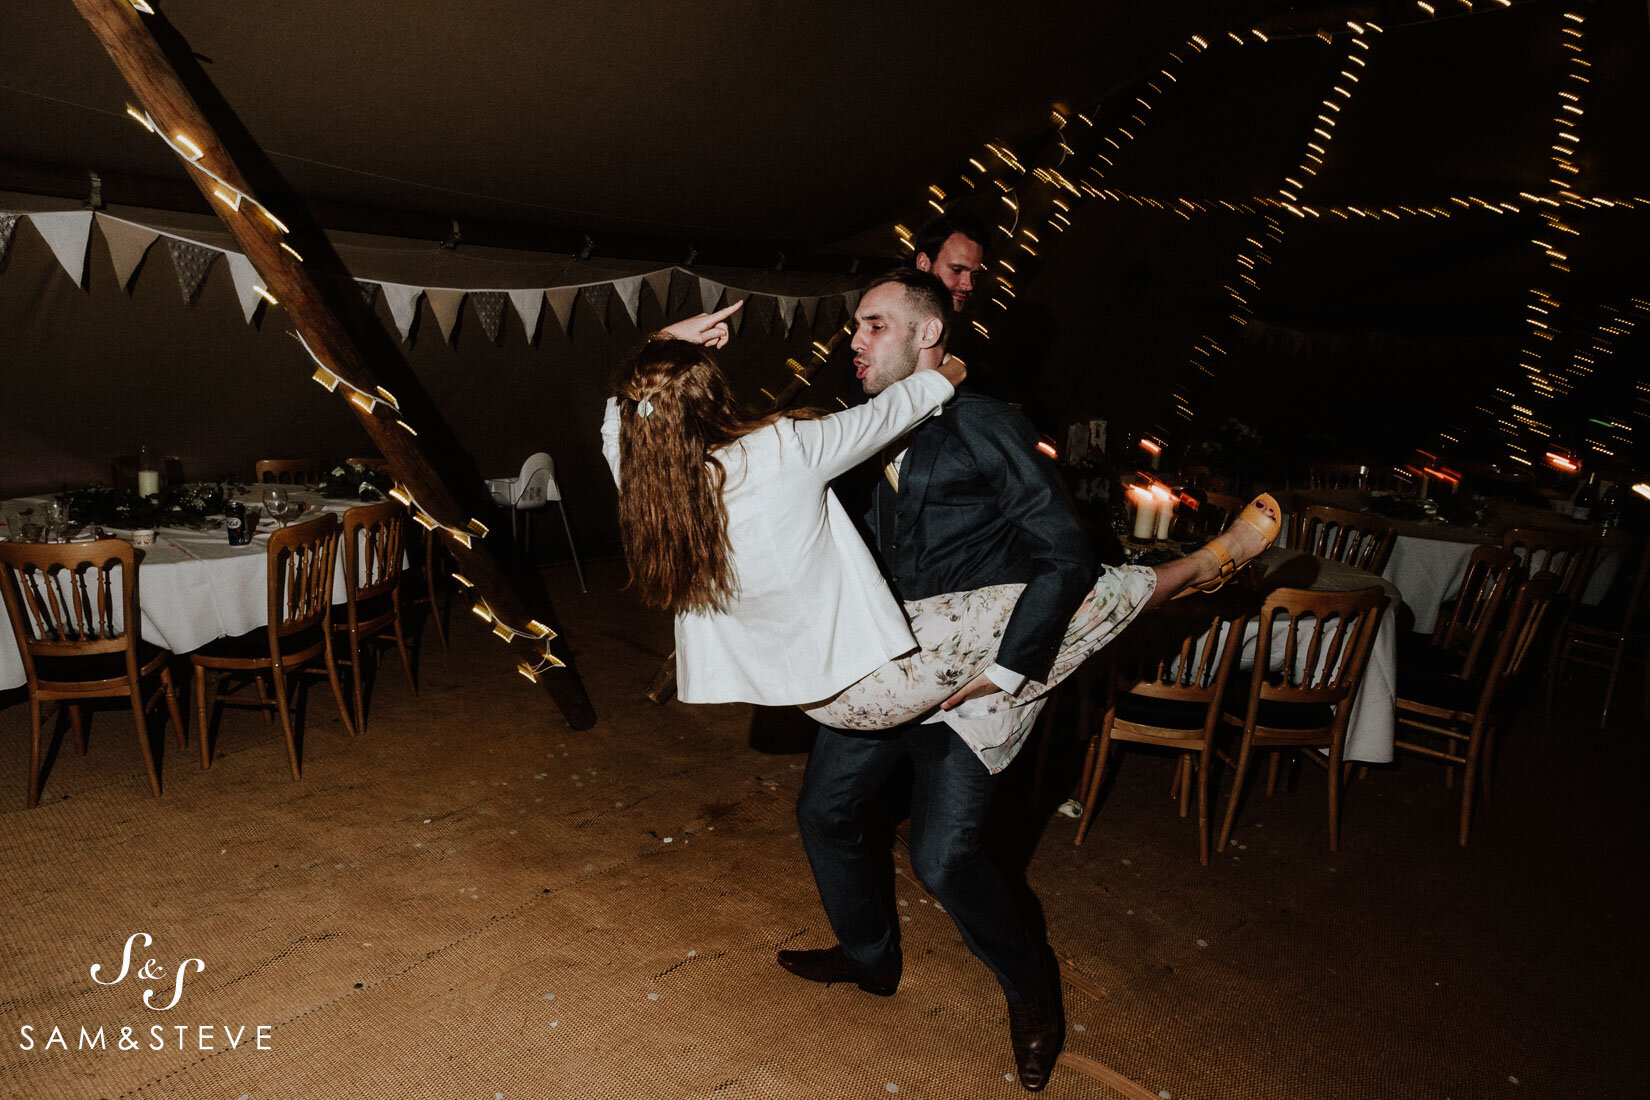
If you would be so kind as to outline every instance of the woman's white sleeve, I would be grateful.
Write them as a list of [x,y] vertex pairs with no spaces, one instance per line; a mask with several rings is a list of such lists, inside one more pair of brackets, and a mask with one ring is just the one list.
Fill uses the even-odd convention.
[[620,473],[620,445],[619,441],[620,423],[620,415],[616,399],[611,397],[607,401],[603,423],[601,429],[602,452],[610,467],[616,487],[619,483]]
[[827,479],[835,478],[873,455],[937,412],[956,390],[938,370],[919,371],[892,385],[865,404],[813,421],[793,421],[795,432],[808,464],[820,468]]

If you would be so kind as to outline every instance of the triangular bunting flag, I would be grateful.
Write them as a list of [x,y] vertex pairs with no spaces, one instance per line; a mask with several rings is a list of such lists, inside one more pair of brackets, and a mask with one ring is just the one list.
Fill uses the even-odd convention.
[[731,306],[736,302],[747,302],[746,307],[729,316],[728,321],[734,333],[738,333],[741,329],[750,306],[748,300],[750,296],[750,291],[731,288],[725,288],[725,306]]
[[506,294],[501,291],[473,291],[470,296],[484,331],[492,343],[497,344],[499,336]]
[[863,294],[863,290],[857,289],[842,293],[841,296],[844,308],[849,318],[851,319],[859,301]]
[[110,257],[117,283],[123,290],[127,290],[132,275],[159,234],[155,230],[98,214],[95,219],[102,232]]
[[535,339],[545,300],[545,293],[541,289],[507,291],[507,295],[522,321],[528,342],[531,345]]
[[670,298],[666,311],[667,316],[673,315],[685,309],[688,297],[694,291],[697,281],[695,277],[680,268],[671,270]]
[[634,276],[628,278],[617,280],[612,284],[614,291],[619,298],[633,324],[638,324],[638,311],[640,294],[644,276]]
[[814,328],[819,298],[815,297],[807,297],[800,300],[799,305],[806,325],[810,331]]
[[459,312],[467,292],[461,289],[443,288],[425,288],[425,295],[442,333],[443,339],[451,344]]
[[360,279],[355,280],[363,295],[365,301],[369,309],[372,307],[378,287],[378,284],[368,280]]
[[669,296],[674,269],[667,268],[643,276],[643,281],[651,291],[662,313],[668,317],[670,310]]
[[785,334],[789,334],[800,299],[796,297],[782,296],[776,296],[776,305],[778,318]]
[[573,306],[579,290],[578,286],[548,288],[544,293],[565,335],[571,336],[570,323]]
[[177,273],[180,290],[186,303],[192,305],[199,293],[211,265],[220,253],[216,250],[168,236],[166,243]]
[[599,324],[606,330],[607,325],[606,321],[608,308],[613,292],[613,284],[604,282],[584,285],[580,288],[588,303],[594,311]]
[[723,285],[701,276],[698,281],[701,303],[701,312],[712,312],[716,310],[721,300],[724,289]]
[[242,253],[226,253],[233,282],[246,322],[250,324],[257,311],[258,306],[264,299],[257,289],[263,282],[252,264]]
[[29,214],[30,218],[76,286],[82,285],[87,257],[87,251],[93,215],[90,211]]
[[17,223],[21,215],[17,214],[0,214],[0,264],[4,261]]
[[408,339],[412,325],[416,319],[418,302],[424,291],[420,287],[386,282],[382,284],[384,295],[398,333],[404,342]]

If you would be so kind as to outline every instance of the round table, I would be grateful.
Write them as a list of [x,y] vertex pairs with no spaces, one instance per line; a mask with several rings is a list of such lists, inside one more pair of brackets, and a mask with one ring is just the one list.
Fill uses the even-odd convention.
[[[219,637],[235,636],[268,624],[267,551],[273,521],[264,520],[249,545],[229,546],[224,530],[157,529],[154,545],[135,548],[140,570],[139,601],[142,640],[176,653],[187,653]],[[26,675],[10,623],[0,630],[0,691],[25,685]],[[290,498],[309,507],[294,523],[316,518],[326,512],[342,513],[361,502],[327,499],[311,491],[294,489]],[[332,591],[335,604],[346,599],[341,556]],[[38,506],[51,500],[48,496],[7,501],[1,508]],[[261,502],[258,489],[239,498],[252,507]],[[106,535],[130,538],[131,531],[105,528]]]

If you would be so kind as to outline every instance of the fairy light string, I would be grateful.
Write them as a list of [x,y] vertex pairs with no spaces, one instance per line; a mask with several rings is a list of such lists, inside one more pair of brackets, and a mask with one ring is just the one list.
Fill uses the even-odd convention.
[[[233,212],[244,213],[247,207],[261,215],[266,230],[275,232],[280,250],[291,258],[288,262],[302,264],[304,257],[283,239],[291,230],[272,210],[208,165],[208,151],[182,131],[168,134],[147,111],[128,105],[128,115],[158,137],[191,169],[212,181],[211,193]],[[387,409],[395,423],[413,436],[418,433],[402,415],[401,405],[393,393],[381,386],[368,390],[349,381],[296,330],[289,332],[316,367],[312,378],[325,389],[342,395],[365,416],[377,416]],[[532,659],[518,663],[516,671],[535,684],[545,671],[566,666],[550,649],[557,632],[534,618],[523,627],[513,627],[504,622],[487,601],[476,592],[472,611],[493,626],[492,633],[508,644],[522,637],[532,646]],[[427,531],[436,530],[467,550],[490,533],[487,525],[473,516],[462,525],[443,523],[418,501],[404,484],[396,483],[388,494],[406,508],[414,522]],[[279,302],[261,283],[252,288],[273,306]],[[132,0],[133,8],[144,14],[154,14],[152,8],[141,0]],[[456,570],[452,575],[468,591],[475,586]]]
[[[1504,195],[1460,195],[1418,203],[1312,203],[1307,195],[1329,154],[1338,125],[1364,83],[1376,38],[1389,32],[1389,25],[1359,19],[1309,31],[1269,33],[1258,28],[1187,38],[1149,78],[1115,93],[1102,105],[1078,114],[1054,113],[1059,136],[1053,147],[1068,158],[1088,140],[1090,163],[1069,178],[1062,159],[1028,169],[1015,161],[1020,180],[993,180],[1000,193],[998,235],[1011,246],[994,264],[988,283],[989,302],[1000,311],[1009,308],[1042,239],[1070,228],[1077,207],[1086,202],[1136,206],[1191,220],[1202,215],[1250,215],[1261,219],[1236,256],[1234,280],[1225,286],[1230,308],[1224,321],[1241,330],[1253,316],[1250,302],[1289,225],[1305,220],[1442,220],[1464,216],[1534,216],[1541,226],[1533,238],[1548,269],[1545,285],[1531,289],[1518,376],[1499,387],[1477,410],[1492,417],[1508,452],[1527,462],[1536,442],[1552,436],[1552,402],[1573,393],[1615,342],[1596,339],[1563,361],[1550,354],[1561,336],[1558,319],[1582,218],[1590,212],[1650,209],[1650,197],[1583,193],[1578,184],[1585,93],[1592,66],[1585,56],[1586,17],[1567,10],[1558,29],[1567,67],[1555,105],[1549,191]],[[1179,82],[1192,60],[1215,50],[1306,38],[1347,45],[1338,76],[1317,107],[1300,158],[1273,195],[1217,198],[1148,195],[1117,189],[1109,174]],[[1193,344],[1182,380],[1172,389],[1170,418],[1184,425],[1196,418],[1194,397],[1216,377],[1215,362],[1228,354],[1217,333],[1211,331]],[[1394,29],[1502,12],[1532,0],[1451,0],[1439,3],[1415,3],[1407,19],[1399,9]],[[1592,422],[1608,435],[1591,444],[1607,453],[1625,446],[1635,424],[1650,423],[1650,382],[1636,386],[1632,417]],[[956,193],[935,183],[923,198],[929,210],[946,214],[958,199],[972,199],[973,186]],[[969,165],[983,176],[1006,145],[993,141]],[[1041,223],[1028,217],[1040,187],[1049,196]],[[895,228],[899,246],[909,253],[912,233],[902,225]],[[1441,444],[1459,444],[1459,428],[1440,433]],[[1619,313],[1601,331],[1624,327],[1630,320]],[[1153,443],[1161,445],[1168,433],[1160,426]],[[1103,109],[1116,125],[1098,125]]]

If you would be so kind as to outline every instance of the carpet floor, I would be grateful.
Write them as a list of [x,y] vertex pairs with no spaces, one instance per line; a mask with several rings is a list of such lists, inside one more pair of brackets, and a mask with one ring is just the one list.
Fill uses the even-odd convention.
[[[28,717],[19,692],[0,697],[0,932],[0,1097],[344,1098],[1016,1097],[1001,994],[943,913],[908,874],[899,879],[906,976],[892,999],[802,983],[773,964],[776,949],[830,944],[792,817],[810,732],[794,713],[741,706],[650,705],[641,693],[671,647],[669,621],[634,606],[612,562],[595,564],[588,596],[561,565],[546,572],[600,723],[576,734],[472,616],[457,616],[449,653],[424,629],[414,698],[392,655],[372,684],[368,729],[348,739],[324,681],[305,701],[301,781],[291,780],[280,730],[249,711],[224,714],[209,771],[156,723],[164,796],[150,797],[128,710],[97,711],[84,758],[58,730],[41,805],[26,810]],[[1249,792],[1230,848],[1200,867],[1195,829],[1168,797],[1173,761],[1147,751],[1124,752],[1083,847],[1073,846],[1076,822],[1049,812],[1070,791],[1081,740],[1069,705],[1046,726],[1049,768],[1035,791],[1035,749],[1006,773],[994,808],[993,849],[1034,892],[1064,971],[1070,1057],[1048,1085],[1049,1097],[1639,1097],[1646,1081],[1646,730],[1630,675],[1608,732],[1595,729],[1601,681],[1585,671],[1565,686],[1553,725],[1531,706],[1502,740],[1493,804],[1477,815],[1470,847],[1455,844],[1456,795],[1429,763],[1373,768],[1346,795],[1340,853],[1327,851],[1323,773],[1308,767],[1289,793]]]

